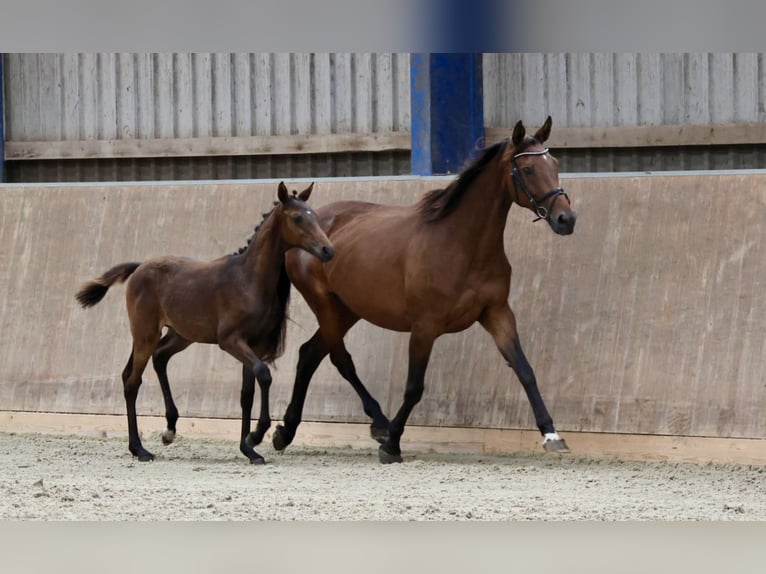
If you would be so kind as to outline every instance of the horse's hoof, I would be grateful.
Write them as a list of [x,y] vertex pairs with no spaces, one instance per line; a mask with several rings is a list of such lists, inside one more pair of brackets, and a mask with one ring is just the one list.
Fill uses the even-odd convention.
[[167,429],[162,432],[161,436],[162,444],[167,445],[173,443],[176,435],[175,431]]
[[561,453],[569,453],[571,452],[566,443],[563,439],[560,438],[556,439],[546,439],[543,444],[543,448],[548,452]]
[[380,444],[384,443],[388,440],[389,436],[389,432],[388,427],[382,428],[371,426],[370,429],[370,436],[376,441]]
[[149,462],[154,460],[154,455],[147,451],[145,451],[134,456],[141,462]]
[[254,456],[256,457],[250,457],[250,463],[254,465],[265,465],[266,463],[265,459],[262,457],[258,455]]
[[402,456],[399,454],[394,455],[389,453],[385,450],[382,444],[379,448],[379,459],[382,464],[402,463],[403,461]]
[[275,430],[273,435],[272,442],[274,449],[278,451],[282,451],[291,443],[292,439],[288,439],[286,431],[282,425],[278,425]]

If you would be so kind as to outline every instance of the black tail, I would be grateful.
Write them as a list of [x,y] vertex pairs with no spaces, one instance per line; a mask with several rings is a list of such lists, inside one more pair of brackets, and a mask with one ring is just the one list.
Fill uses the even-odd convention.
[[118,264],[110,269],[98,278],[85,283],[76,294],[76,298],[83,308],[92,307],[102,300],[111,286],[117,282],[124,282],[140,265],[140,263],[134,262]]

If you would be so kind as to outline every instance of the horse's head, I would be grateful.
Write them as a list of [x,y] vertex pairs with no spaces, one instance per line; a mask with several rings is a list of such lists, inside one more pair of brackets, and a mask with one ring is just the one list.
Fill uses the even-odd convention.
[[572,209],[569,199],[560,184],[557,161],[543,145],[550,135],[552,120],[549,115],[543,126],[531,137],[527,137],[525,128],[521,120],[514,127],[507,156],[511,169],[510,187],[513,201],[537,214],[536,222],[541,219],[546,220],[554,232],[561,235],[573,234],[577,214]]
[[278,196],[282,213],[280,230],[283,240],[291,247],[298,247],[314,255],[324,262],[329,261],[334,255],[334,247],[320,226],[316,214],[310,209],[306,203],[313,189],[313,183],[299,193],[294,191],[291,196],[284,182],[280,182],[278,190]]

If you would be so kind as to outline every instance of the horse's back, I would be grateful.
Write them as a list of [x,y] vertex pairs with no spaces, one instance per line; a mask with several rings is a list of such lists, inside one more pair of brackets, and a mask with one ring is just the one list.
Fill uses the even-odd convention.
[[[145,261],[130,278],[127,286],[126,295],[129,315],[143,315],[147,321],[160,323],[172,327],[186,339],[198,342],[215,342],[215,330],[203,329],[200,333],[198,325],[202,323],[214,323],[217,312],[215,303],[216,299],[218,271],[221,265],[220,260],[205,262],[182,256],[164,256]],[[194,318],[190,327],[188,318]]]

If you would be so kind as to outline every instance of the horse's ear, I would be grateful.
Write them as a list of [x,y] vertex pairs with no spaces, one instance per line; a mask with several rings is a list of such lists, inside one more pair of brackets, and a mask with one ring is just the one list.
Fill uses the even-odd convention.
[[313,181],[307,188],[298,194],[299,199],[303,200],[302,201],[306,202],[309,198],[313,189],[314,183]]
[[523,142],[526,132],[525,128],[521,120],[519,120],[514,127],[512,135],[512,142],[514,146],[519,146]]
[[289,199],[289,192],[283,180],[279,185],[278,190],[278,197],[281,202],[284,203]]
[[546,120],[542,127],[537,131],[534,137],[538,142],[542,143],[546,141],[549,137],[552,125],[552,119],[550,115],[549,115]]

